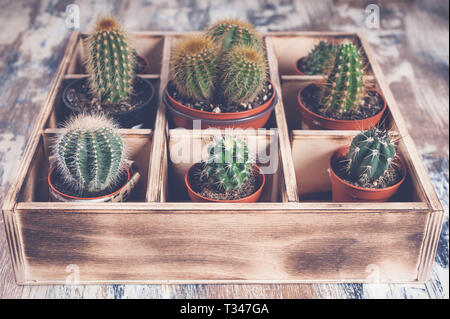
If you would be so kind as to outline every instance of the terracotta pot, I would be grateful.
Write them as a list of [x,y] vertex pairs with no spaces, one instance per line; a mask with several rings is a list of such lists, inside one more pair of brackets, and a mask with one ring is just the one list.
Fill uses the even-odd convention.
[[[153,84],[149,80],[139,77],[145,87],[145,91],[148,96],[144,102],[140,105],[131,110],[122,112],[113,113],[107,114],[118,122],[122,128],[131,128],[137,125],[143,124],[152,117],[150,115],[152,102],[155,97],[155,90]],[[66,94],[68,90],[78,85],[82,85],[82,82],[87,81],[87,78],[83,78],[71,82],[66,86],[63,92],[62,98],[63,100],[63,104],[66,108],[66,113],[73,114],[78,114],[80,113],[79,109],[73,107],[71,103],[67,99]]]
[[306,74],[300,70],[298,66],[301,61],[302,60],[306,57],[303,57],[301,58],[296,61],[295,68],[297,74],[300,75],[304,76]]
[[407,174],[405,161],[400,157],[396,157],[394,161],[399,165],[403,175],[402,179],[396,184],[386,188],[378,189],[362,188],[349,183],[340,178],[335,172],[333,168],[335,161],[339,158],[341,158],[347,155],[349,147],[347,146],[338,149],[330,158],[329,169],[332,187],[332,198],[333,202],[386,202],[396,193],[405,179]]
[[48,176],[48,180],[49,190],[51,197],[52,201],[69,202],[122,202],[127,200],[132,190],[139,180],[140,176],[138,172],[134,172],[132,176],[129,167],[126,168],[127,176],[127,181],[117,190],[109,194],[97,197],[93,197],[87,198],[77,197],[65,194],[60,190],[56,189],[56,188],[53,184],[52,177],[55,170],[54,165],[50,170]]
[[193,202],[206,202],[229,203],[250,203],[257,202],[261,195],[263,188],[265,184],[265,176],[260,169],[256,164],[252,165],[257,168],[260,172],[258,179],[260,183],[260,187],[254,193],[247,197],[235,200],[218,200],[212,199],[202,196],[194,191],[190,184],[190,179],[192,169],[198,164],[193,164],[186,173],[185,178],[185,183],[189,196]]
[[[202,128],[213,127],[224,128],[224,127],[247,128],[260,128],[264,126],[270,117],[270,112],[265,114],[263,118],[257,116],[273,106],[276,95],[275,87],[269,79],[273,89],[273,93],[270,99],[267,100],[263,105],[256,107],[251,110],[241,112],[221,113],[217,113],[197,110],[186,106],[176,100],[171,96],[166,87],[165,94],[167,98],[167,102],[176,110],[180,112],[172,112],[173,121],[178,126],[186,128],[192,128],[192,120],[191,123],[186,122],[186,119],[200,120],[210,123]],[[189,116],[184,119],[179,118],[179,113]],[[251,121],[245,121],[243,120],[253,117]],[[236,120],[235,125],[232,120]],[[229,121],[220,123],[222,122],[219,121]]]
[[338,120],[330,118],[325,117],[321,115],[315,113],[308,109],[303,103],[301,97],[303,90],[310,86],[307,86],[299,90],[298,97],[298,102],[303,123],[304,121],[310,130],[316,130],[326,129],[331,130],[366,130],[375,127],[380,121],[387,107],[386,101],[383,95],[378,91],[373,89],[369,90],[375,92],[382,98],[384,104],[382,110],[377,114],[371,117],[365,119],[359,120]]

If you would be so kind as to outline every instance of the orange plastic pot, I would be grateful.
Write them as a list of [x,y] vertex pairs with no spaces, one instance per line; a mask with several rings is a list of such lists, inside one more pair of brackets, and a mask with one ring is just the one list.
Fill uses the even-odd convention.
[[296,61],[295,68],[297,74],[300,75],[305,75],[305,73],[300,70],[298,66],[300,62],[300,61],[304,59],[304,57],[301,58]]
[[262,193],[263,188],[265,184],[265,176],[259,167],[255,163],[253,166],[257,168],[260,173],[258,177],[258,182],[260,182],[260,186],[257,191],[249,196],[240,199],[234,200],[218,200],[212,199],[202,196],[193,190],[190,183],[191,177],[191,173],[196,164],[195,164],[190,167],[185,176],[185,183],[187,190],[189,196],[193,202],[206,202],[229,203],[252,203],[258,201]]
[[338,176],[334,170],[333,167],[336,160],[347,155],[349,147],[348,146],[339,148],[330,159],[329,168],[332,190],[332,202],[386,202],[396,193],[405,179],[407,174],[405,161],[400,157],[396,157],[395,161],[402,171],[403,177],[398,183],[389,187],[381,189],[364,188],[353,185],[345,181]]
[[48,174],[48,178],[49,192],[53,199],[57,201],[68,202],[118,202],[125,201],[128,197],[130,192],[134,186],[135,183],[129,181],[132,179],[129,167],[125,167],[127,174],[127,181],[117,190],[109,194],[97,197],[91,197],[87,198],[79,197],[68,195],[59,190],[53,185],[52,178],[54,172],[56,167],[54,165],[50,170]]
[[387,107],[386,101],[383,95],[377,90],[372,89],[371,91],[375,92],[382,98],[383,102],[383,107],[381,111],[377,114],[371,117],[365,119],[357,120],[338,120],[330,118],[325,117],[321,115],[315,113],[308,109],[304,104],[301,97],[303,90],[310,86],[308,86],[299,90],[298,97],[298,102],[302,119],[311,130],[366,130],[375,127],[380,121]]
[[[212,127],[223,128],[229,127],[242,128],[261,128],[266,124],[270,116],[270,112],[266,112],[273,104],[276,94],[275,88],[270,80],[268,80],[273,89],[273,94],[265,103],[248,111],[224,113],[217,113],[198,110],[186,106],[174,99],[166,88],[165,94],[167,101],[174,110],[179,112],[171,112],[172,118],[175,125],[179,127],[192,128],[192,120],[200,120],[205,123],[202,128]],[[263,112],[265,116],[260,116]]]

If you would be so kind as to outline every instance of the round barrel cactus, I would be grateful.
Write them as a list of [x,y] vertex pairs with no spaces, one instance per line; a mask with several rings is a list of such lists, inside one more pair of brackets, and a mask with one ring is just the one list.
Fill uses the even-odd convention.
[[376,181],[386,173],[391,166],[396,154],[396,150],[395,146],[390,140],[388,131],[380,130],[376,128],[361,133],[353,138],[347,157],[348,163],[347,171],[353,181],[374,182]]
[[252,162],[249,155],[248,147],[244,141],[228,136],[217,140],[209,149],[209,156],[205,163],[204,167],[201,174],[206,177],[208,182],[218,188],[227,191],[240,188],[246,182],[250,175],[252,168]]
[[259,51],[249,47],[241,46],[231,50],[222,61],[220,81],[220,92],[225,99],[229,102],[241,103],[253,100],[259,93],[263,87],[267,77],[266,72],[266,62],[263,54]]
[[217,72],[217,65],[216,46],[211,40],[203,36],[191,36],[177,44],[171,57],[171,61],[173,78],[174,83],[178,91],[184,96],[198,100],[204,100],[211,101],[214,95]]
[[328,72],[330,66],[333,61],[336,46],[331,43],[323,41],[319,41],[321,42],[315,46],[309,53],[304,62],[303,68],[303,72],[308,75],[312,75],[325,74]]
[[56,168],[61,175],[68,188],[81,192],[85,191],[92,192],[98,192],[113,186],[121,178],[124,171],[125,163],[125,158],[124,143],[118,131],[115,123],[101,115],[80,115],[71,119],[65,126],[64,131],[58,139],[53,149]]
[[135,50],[131,47],[129,38],[115,19],[107,17],[99,20],[94,30],[86,39],[87,56],[86,65],[87,71],[89,75],[89,81],[91,93],[102,101],[112,103],[116,103],[128,99],[133,90],[133,83],[136,66],[136,61]]
[[360,106],[364,99],[364,79],[362,63],[360,55],[356,46],[350,43],[339,45],[336,49],[333,63],[325,84],[322,86],[319,99],[322,108],[340,113],[347,112]]
[[212,25],[207,31],[207,35],[216,43],[222,51],[226,52],[236,46],[245,46],[252,47],[258,50],[262,50],[262,42],[261,37],[251,24],[235,19],[224,19],[226,20],[221,20]]

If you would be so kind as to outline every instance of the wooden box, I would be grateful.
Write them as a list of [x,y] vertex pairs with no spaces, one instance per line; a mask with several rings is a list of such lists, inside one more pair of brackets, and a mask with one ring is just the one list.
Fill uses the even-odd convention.
[[[264,136],[247,131],[243,137],[254,142],[255,148],[263,151],[275,145],[279,150],[271,163],[279,168],[269,175],[261,201],[255,204],[192,203],[188,200],[181,180],[189,165],[202,157],[202,152],[178,155],[178,143],[204,146],[215,133],[195,130],[181,130],[173,128],[168,120],[161,97],[169,76],[169,61],[172,43],[187,34],[144,32],[135,34],[138,53],[146,56],[150,61],[149,73],[142,75],[155,83],[159,93],[151,127],[121,130],[130,145],[130,153],[142,176],[136,193],[127,203],[49,203],[46,181],[49,141],[59,131],[61,99],[61,92],[66,82],[83,76],[83,48],[79,32],[72,35],[26,149],[16,178],[5,201],[3,213],[17,284],[64,284],[71,276],[74,268],[80,283],[284,283],[319,282],[424,282],[430,275],[443,218],[443,211],[414,146],[398,108],[369,47],[360,34],[315,32],[271,33],[265,34],[272,81],[280,97],[267,127],[272,129]],[[322,77],[295,75],[295,61],[306,54],[321,38],[336,41],[348,39],[361,46],[369,64],[368,78],[386,97],[389,109],[384,121],[401,136],[399,150],[407,162],[409,176],[397,197],[386,203],[334,203],[330,201],[330,184],[327,173],[327,161],[332,152],[340,146],[348,143],[355,132],[302,130],[296,99],[298,88]],[[183,156],[183,164],[174,159]]]

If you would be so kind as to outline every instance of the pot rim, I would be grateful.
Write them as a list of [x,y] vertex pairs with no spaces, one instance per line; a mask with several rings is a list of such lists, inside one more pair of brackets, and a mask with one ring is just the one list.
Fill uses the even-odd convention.
[[337,123],[347,124],[363,121],[369,121],[374,118],[375,118],[381,114],[382,115],[383,115],[387,108],[387,103],[385,98],[378,89],[374,88],[367,89],[369,90],[367,91],[372,91],[378,94],[382,99],[384,104],[382,109],[376,114],[370,117],[362,119],[354,120],[340,120],[326,117],[318,114],[310,110],[306,107],[302,101],[301,97],[301,93],[308,87],[312,85],[317,85],[314,83],[312,83],[300,89],[297,95],[297,100],[299,105],[301,109],[305,111],[310,115],[321,119],[327,121]]
[[219,117],[216,119],[220,119],[220,117],[234,117],[231,119],[237,119],[250,116],[254,113],[257,114],[262,112],[269,107],[272,103],[274,99],[277,94],[275,87],[271,79],[267,78],[267,81],[272,85],[273,91],[271,98],[262,104],[250,110],[239,112],[216,113],[205,111],[197,110],[186,106],[180,102],[176,100],[170,95],[166,85],[165,94],[168,98],[170,102],[175,104],[180,107],[184,110],[201,115],[209,116],[214,117]]
[[[151,90],[150,88],[151,93],[147,99],[139,105],[132,109],[127,111],[123,111],[111,113],[108,113],[109,115],[114,116],[126,115],[139,110],[143,108],[148,105],[151,102],[155,95],[155,89],[153,85],[149,80],[144,78],[140,76],[135,77],[140,79],[151,88]],[[71,88],[80,82],[84,81],[88,81],[88,75],[85,76],[87,77],[85,77],[71,81],[68,85],[64,88],[62,96],[63,102],[65,106],[74,112],[79,113],[81,113],[81,111],[73,107],[69,101],[67,100],[66,93],[69,88]]]
[[48,174],[48,185],[50,186],[51,190],[60,195],[66,198],[68,198],[76,200],[96,200],[111,197],[122,191],[127,185],[131,178],[131,176],[130,169],[126,166],[124,167],[127,172],[127,181],[117,190],[112,193],[106,195],[95,197],[78,197],[65,194],[55,188],[52,182],[51,178],[52,174],[56,168],[56,166],[52,166]]
[[252,164],[252,166],[258,168],[259,172],[260,172],[259,176],[262,176],[262,179],[260,187],[253,193],[245,197],[233,200],[221,200],[213,199],[206,197],[203,196],[194,191],[190,185],[189,179],[190,173],[194,166],[198,164],[199,163],[193,163],[188,170],[185,175],[185,184],[189,191],[190,191],[200,198],[206,201],[212,202],[223,203],[230,203],[242,201],[252,196],[260,191],[261,191],[265,184],[265,174],[264,174],[259,166],[255,164]]
[[403,176],[401,180],[395,184],[385,188],[376,189],[372,188],[365,188],[354,185],[344,180],[337,175],[334,170],[332,164],[335,159],[337,154],[345,154],[348,152],[349,146],[344,146],[339,148],[334,152],[330,158],[329,163],[329,167],[330,173],[335,178],[341,183],[348,187],[350,187],[359,191],[370,192],[376,193],[377,192],[382,192],[391,190],[398,187],[400,185],[405,181],[407,175],[406,164],[402,157],[398,154],[394,159],[394,161],[400,161],[402,174]]

